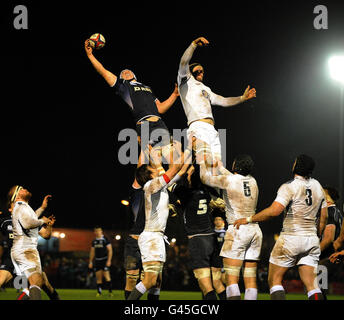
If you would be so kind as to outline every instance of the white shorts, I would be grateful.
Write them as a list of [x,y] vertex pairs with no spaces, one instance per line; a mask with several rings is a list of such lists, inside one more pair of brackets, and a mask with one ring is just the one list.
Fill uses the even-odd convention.
[[153,232],[143,231],[140,235],[138,239],[138,243],[141,254],[142,263],[154,261],[158,261],[165,262],[166,260],[166,251],[165,247],[164,234],[160,232]]
[[275,244],[270,256],[269,262],[276,265],[289,268],[298,265],[307,265],[316,267],[318,264],[320,253],[320,244],[319,239],[316,235],[312,236],[287,235],[281,234]]
[[29,248],[25,249],[11,249],[11,258],[17,275],[20,276],[25,275],[26,278],[29,278],[32,274],[37,273],[42,273],[41,261],[38,250],[33,248]]
[[261,249],[263,236],[259,225],[255,223],[256,224],[252,224],[242,225],[237,230],[233,225],[229,225],[225,235],[224,242],[220,254],[221,257],[240,260],[251,260],[255,261],[259,260]]
[[201,140],[209,145],[212,154],[218,158],[219,159],[221,159],[221,146],[218,132],[214,127],[214,126],[208,123],[201,121],[196,121],[192,123],[191,123],[188,129],[187,130],[187,136],[189,141],[191,135],[195,136],[197,139]]

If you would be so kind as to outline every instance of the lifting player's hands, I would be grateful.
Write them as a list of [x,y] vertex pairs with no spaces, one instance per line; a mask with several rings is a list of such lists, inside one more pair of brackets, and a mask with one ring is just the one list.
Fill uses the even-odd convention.
[[44,216],[43,215],[41,219],[43,220],[43,221],[45,225],[50,225],[48,224],[52,221],[50,219]]
[[254,88],[250,89],[250,86],[248,86],[245,91],[241,98],[244,101],[251,99],[256,97],[256,90]]
[[198,46],[205,46],[209,45],[209,41],[205,38],[204,37],[200,37],[194,40],[193,41],[194,44]]
[[46,195],[43,200],[41,207],[41,208],[45,210],[47,208],[48,204],[49,201],[52,196],[50,195]]
[[92,55],[93,51],[93,49],[90,45],[89,40],[88,38],[86,41],[85,39],[85,50],[87,55]]
[[157,168],[161,166],[162,160],[162,148],[158,147],[153,147],[150,145],[148,145],[149,154],[150,164],[153,168]]
[[47,226],[53,226],[56,220],[55,216],[53,215],[52,215],[48,217],[49,221],[47,224],[49,225]]
[[333,263],[339,263],[342,258],[344,258],[344,249],[343,251],[337,252],[332,254],[329,258],[330,262]]
[[239,229],[240,225],[245,225],[249,223],[247,222],[246,218],[242,218],[237,220],[233,223],[234,228]]

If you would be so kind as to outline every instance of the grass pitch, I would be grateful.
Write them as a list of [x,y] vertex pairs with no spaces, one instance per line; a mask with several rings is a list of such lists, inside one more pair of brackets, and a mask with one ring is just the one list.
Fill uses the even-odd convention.
[[[102,296],[96,298],[96,290],[84,289],[56,289],[62,301],[63,300],[124,300],[124,290],[113,290],[113,296],[110,297],[107,290],[104,290]],[[202,296],[200,292],[191,292],[169,291],[165,291],[161,290],[160,300],[202,300]],[[5,291],[0,291],[0,300],[15,300],[18,295],[17,290],[7,287]],[[287,300],[307,300],[307,296],[304,294],[286,294]],[[328,300],[344,300],[344,296],[336,295],[328,295]],[[258,300],[270,300],[269,294],[261,293],[258,296]],[[42,300],[49,300],[48,296],[42,291]],[[147,295],[146,293],[140,300],[147,300]],[[242,300],[244,297],[242,293]]]

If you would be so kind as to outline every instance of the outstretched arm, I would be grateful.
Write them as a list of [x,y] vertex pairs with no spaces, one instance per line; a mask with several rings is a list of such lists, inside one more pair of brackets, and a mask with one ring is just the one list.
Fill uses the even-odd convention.
[[252,222],[252,223],[256,222],[260,222],[268,220],[273,217],[279,216],[284,210],[285,208],[283,205],[276,201],[274,201],[271,205],[271,206],[265,209],[260,212],[249,218],[244,218],[236,220],[233,225],[238,229],[239,229],[240,225],[245,224]]
[[102,64],[94,57],[92,48],[89,44],[89,40],[87,39],[85,42],[85,48],[86,54],[88,58],[97,72],[101,75],[110,86],[113,86],[115,83],[117,79],[117,76],[116,76],[112,73],[104,68]]
[[175,86],[174,90],[170,96],[169,98],[162,102],[161,102],[158,100],[156,100],[156,105],[159,113],[162,114],[166,112],[174,103],[179,95],[178,87],[176,83]]
[[203,183],[211,187],[213,187],[223,189],[227,189],[229,183],[227,177],[229,176],[223,174],[216,176],[212,175],[212,173],[208,170],[204,161],[203,160],[200,164],[200,178],[202,182]]
[[35,212],[38,218],[40,217],[43,212],[44,212],[48,205],[48,202],[52,196],[50,195],[46,195],[48,196],[45,196],[42,202],[42,203],[41,207],[36,210]]
[[189,63],[197,46],[201,46],[209,44],[208,40],[203,37],[198,37],[200,38],[195,39],[186,50],[183,55],[180,61],[179,69],[178,73],[181,78],[185,77],[189,75]]
[[218,105],[223,107],[227,107],[234,106],[245,101],[253,98],[256,97],[256,91],[253,87],[251,90],[249,85],[242,96],[234,97],[228,97],[226,98],[221,96],[214,93],[211,94],[211,103],[214,105]]

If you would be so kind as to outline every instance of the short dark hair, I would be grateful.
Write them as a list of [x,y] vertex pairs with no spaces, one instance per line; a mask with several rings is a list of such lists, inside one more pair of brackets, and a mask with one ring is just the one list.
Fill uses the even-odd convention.
[[327,192],[334,202],[336,202],[340,197],[339,192],[334,187],[330,186],[324,186],[323,189],[327,191]]
[[135,176],[136,179],[138,183],[141,187],[145,187],[144,186],[148,181],[152,179],[151,174],[152,173],[149,168],[147,164],[144,164],[142,165],[136,169]]
[[246,176],[252,172],[254,166],[254,162],[250,155],[244,154],[239,154],[234,160],[234,166],[233,171],[244,176]]
[[295,167],[294,168],[293,173],[308,178],[310,177],[315,167],[315,163],[313,159],[309,156],[304,154],[302,154],[298,156],[297,155]]

